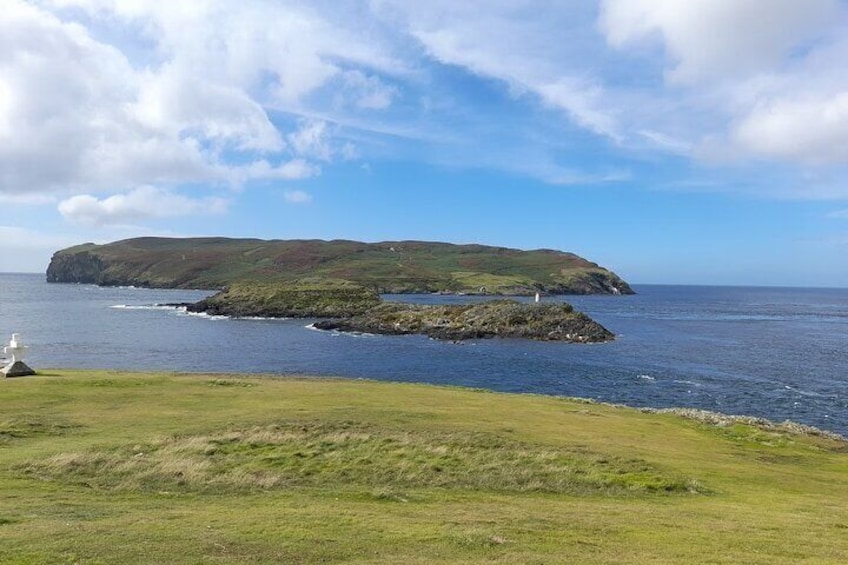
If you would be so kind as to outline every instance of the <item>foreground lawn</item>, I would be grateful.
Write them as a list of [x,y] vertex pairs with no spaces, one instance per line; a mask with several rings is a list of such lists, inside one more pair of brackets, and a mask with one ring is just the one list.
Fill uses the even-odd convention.
[[732,563],[848,563],[848,444],[835,439],[736,423],[718,427],[671,415],[530,395],[510,395],[452,388],[349,380],[65,371],[46,371],[39,377],[0,380],[0,563]]

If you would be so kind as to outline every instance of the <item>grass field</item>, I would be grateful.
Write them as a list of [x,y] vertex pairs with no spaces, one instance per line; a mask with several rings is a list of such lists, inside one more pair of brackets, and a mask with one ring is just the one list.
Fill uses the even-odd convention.
[[55,370],[34,377],[0,380],[0,563],[747,563],[848,563],[848,444],[832,438],[736,423],[715,427],[677,416],[533,395],[509,395],[454,388],[330,379],[124,373]]

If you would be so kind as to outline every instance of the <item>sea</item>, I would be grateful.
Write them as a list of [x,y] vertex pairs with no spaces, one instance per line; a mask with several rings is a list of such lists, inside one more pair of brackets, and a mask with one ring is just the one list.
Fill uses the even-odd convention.
[[[206,291],[152,289],[71,284],[48,284],[40,274],[0,274],[0,340],[7,343],[13,331],[29,346],[26,360],[34,369],[75,368],[295,375],[428,383],[511,392],[586,398],[638,407],[687,407],[780,421],[791,420],[848,436],[848,289],[636,285],[634,296],[545,296],[544,301],[568,301],[616,334],[614,342],[587,345],[504,339],[446,342],[419,336],[382,336],[313,330],[309,319],[234,319],[193,314],[160,304],[197,301],[211,293]],[[422,303],[462,303],[483,298],[466,296],[390,295],[384,299]]]

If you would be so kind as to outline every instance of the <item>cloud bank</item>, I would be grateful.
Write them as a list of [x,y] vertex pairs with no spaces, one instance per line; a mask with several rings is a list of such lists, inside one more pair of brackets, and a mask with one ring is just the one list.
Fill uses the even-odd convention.
[[[556,184],[641,181],[633,169],[668,158],[695,167],[739,168],[749,175],[772,165],[784,168],[795,184],[769,190],[804,198],[813,193],[848,199],[848,46],[848,9],[839,0],[604,0],[599,2],[539,0],[489,0],[409,2],[401,0],[322,2],[247,0],[238,3],[107,0],[6,0],[0,21],[0,196],[7,202],[37,205],[60,201],[58,211],[70,222],[97,225],[226,210],[226,202],[254,184],[304,181],[350,159],[393,158],[397,140],[412,140],[411,154],[460,166],[500,168]],[[826,170],[827,186],[809,187],[801,181]],[[589,166],[580,146],[605,160]]]

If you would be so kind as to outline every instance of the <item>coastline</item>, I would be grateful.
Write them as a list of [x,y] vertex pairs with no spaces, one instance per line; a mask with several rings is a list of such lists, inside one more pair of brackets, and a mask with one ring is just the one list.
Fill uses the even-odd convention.
[[[298,373],[463,385],[512,392],[530,392],[587,398],[639,407],[685,407],[768,418],[776,422],[791,420],[847,435],[846,410],[841,395],[848,359],[834,354],[841,346],[840,333],[847,327],[845,318],[830,314],[844,311],[848,297],[839,292],[740,291],[721,288],[643,287],[645,292],[622,300],[609,297],[579,297],[570,302],[616,333],[616,341],[591,347],[517,340],[472,340],[460,346],[419,336],[381,337],[304,330],[309,321],[224,319],[189,315],[178,310],[150,309],[153,303],[199,301],[206,293],[105,288],[86,285],[47,285],[39,275],[0,278],[7,320],[28,320],[5,331],[18,331],[31,346],[33,366],[102,367],[132,370],[243,371],[250,373]],[[432,303],[440,297],[419,297],[414,300]],[[463,298],[443,297],[447,305]]]
[[[730,414],[714,411],[688,407],[663,407],[636,406],[620,403],[600,401],[590,398],[531,392],[510,392],[480,387],[465,386],[460,384],[443,384],[424,382],[395,381],[363,377],[350,377],[339,375],[310,375],[299,373],[247,373],[196,371],[175,371],[163,373],[177,377],[233,379],[254,379],[318,381],[365,382],[377,385],[384,384],[406,386],[429,387],[437,389],[466,391],[505,396],[537,397],[624,410],[646,414],[669,415],[719,429],[730,427],[737,424],[753,427],[765,431],[805,436],[819,437],[848,444],[848,437],[837,432],[789,420],[777,421],[762,417],[740,414]],[[134,376],[139,377],[152,373],[146,370],[127,370],[95,368],[91,369],[65,368],[55,367],[38,371],[36,377],[54,377],[60,374],[99,373]]]

